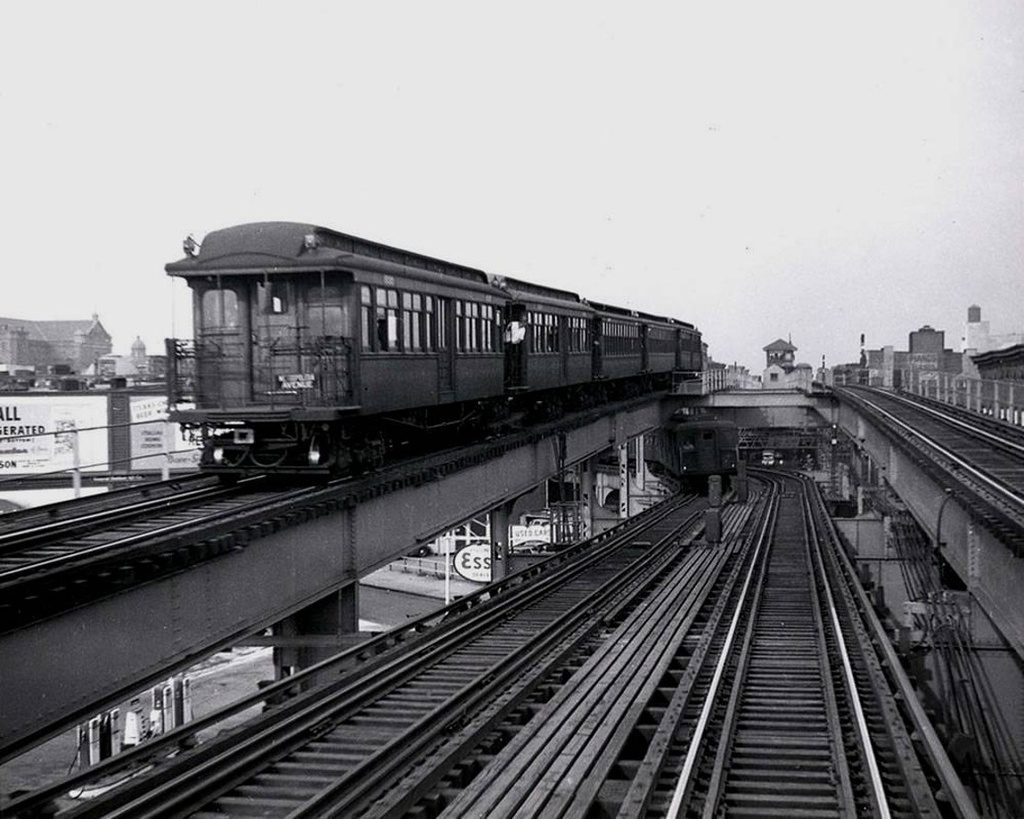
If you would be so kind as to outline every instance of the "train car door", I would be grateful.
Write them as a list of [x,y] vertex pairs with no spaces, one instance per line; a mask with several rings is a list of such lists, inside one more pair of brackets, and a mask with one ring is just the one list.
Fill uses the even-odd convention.
[[650,371],[648,343],[648,332],[649,328],[647,324],[640,323],[639,328],[639,338],[641,361],[641,372],[645,372]]
[[308,361],[304,361],[309,377],[309,400],[327,406],[347,405],[353,401],[352,371],[354,286],[351,281],[336,274],[329,277],[322,270],[317,280],[304,282],[303,287],[305,294],[301,299],[305,312],[299,321],[305,329],[304,335]]
[[436,301],[436,338],[438,377],[438,400],[442,403],[453,401],[455,397],[455,346],[456,331],[451,299],[438,297]]
[[305,291],[287,276],[266,274],[253,284],[254,294],[251,300],[252,356],[252,383],[253,399],[258,403],[298,403],[305,397],[308,362],[304,354],[302,328],[298,320],[298,306]]
[[592,379],[599,379],[602,375],[602,369],[603,365],[602,356],[603,335],[602,334],[602,318],[599,316],[594,316],[592,320]]
[[677,328],[674,332],[674,369],[679,370],[683,370],[683,335],[682,330]]
[[505,388],[507,392],[528,389],[528,336],[530,332],[526,305],[521,303],[513,303],[509,305],[507,322],[504,332],[504,344]]

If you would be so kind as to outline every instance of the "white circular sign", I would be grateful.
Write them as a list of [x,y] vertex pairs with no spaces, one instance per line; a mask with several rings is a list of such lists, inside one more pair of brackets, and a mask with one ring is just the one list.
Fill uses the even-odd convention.
[[488,583],[492,580],[491,563],[491,547],[489,543],[480,543],[466,546],[460,549],[453,557],[453,567],[458,574],[467,580],[477,582]]

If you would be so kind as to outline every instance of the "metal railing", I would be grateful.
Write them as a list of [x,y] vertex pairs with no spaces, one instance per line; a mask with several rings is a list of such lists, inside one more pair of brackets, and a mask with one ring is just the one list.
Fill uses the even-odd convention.
[[1017,427],[1024,427],[1024,384],[1007,381],[977,378],[965,375],[947,372],[906,370],[900,370],[898,383],[905,392],[935,400],[971,411]]
[[168,383],[171,405],[191,402],[201,409],[253,406],[337,406],[352,402],[351,366],[352,352],[350,339],[335,336],[255,338],[250,343],[238,332],[206,334],[197,340],[167,339]]
[[[0,444],[10,442],[15,443],[40,438],[54,438],[54,443],[48,459],[53,464],[64,461],[69,463],[54,469],[43,469],[27,468],[23,471],[0,472],[0,487],[11,484],[24,485],[25,480],[71,474],[74,497],[79,497],[81,493],[83,472],[98,475],[112,474],[117,467],[122,467],[129,473],[136,467],[137,462],[160,458],[160,480],[168,480],[176,457],[194,457],[195,463],[187,467],[192,470],[198,466],[198,447],[182,449],[171,449],[165,448],[158,452],[140,453],[129,452],[128,457],[83,463],[81,455],[81,434],[87,433],[109,432],[116,429],[168,424],[164,419],[146,419],[148,420],[87,427],[68,426],[60,429],[0,437]],[[109,439],[104,441],[105,449]]]

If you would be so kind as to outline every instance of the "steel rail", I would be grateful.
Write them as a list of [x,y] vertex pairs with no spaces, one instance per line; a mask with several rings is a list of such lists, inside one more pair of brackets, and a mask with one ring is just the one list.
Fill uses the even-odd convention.
[[[189,746],[193,734],[214,729],[218,724],[270,699],[287,695],[297,687],[309,686],[323,674],[336,675],[331,683],[336,685],[376,663],[391,649],[406,640],[416,640],[421,635],[435,635],[454,627],[453,615],[476,616],[486,610],[486,604],[500,596],[521,594],[528,589],[538,589],[546,580],[545,573],[559,571],[585,553],[598,554],[600,549],[620,543],[636,526],[658,521],[667,513],[661,505],[650,508],[587,541],[581,542],[544,560],[467,595],[447,606],[383,633],[271,685],[121,754],[110,758],[87,770],[18,798],[9,807],[13,816],[25,810],[30,812],[68,790],[101,778],[112,777],[129,768],[138,769],[152,764],[159,756]],[[680,505],[694,501],[694,496],[684,496],[677,500]],[[0,757],[4,762],[9,756]]]
[[238,493],[233,490],[218,486],[186,491],[160,498],[146,500],[101,511],[92,512],[67,519],[29,526],[23,529],[0,533],[0,556],[22,549],[28,549],[38,540],[49,540],[53,533],[67,537],[98,526],[126,522],[142,514],[153,510],[170,511],[180,504],[206,498],[211,500]]
[[102,509],[130,497],[151,498],[165,492],[161,497],[172,498],[176,492],[191,491],[186,488],[192,484],[214,485],[218,482],[215,477],[197,472],[180,475],[165,481],[141,481],[124,485],[103,484],[109,491],[79,497],[6,512],[0,518],[0,531],[9,532],[32,527],[33,521],[48,522],[59,520],[62,514],[79,515],[79,510]]
[[[604,601],[620,598],[626,593],[627,583],[636,584],[638,578],[649,579],[673,558],[673,544],[678,534],[691,528],[699,515],[695,511],[649,547],[646,554],[632,562],[615,578],[560,616],[527,644],[486,672],[488,678],[479,684],[472,683],[464,690],[469,700],[459,706],[463,713],[472,714],[491,698],[492,692],[499,691],[514,681],[525,665],[548,652],[564,638],[570,627],[579,627],[580,621],[591,620]],[[391,773],[410,762],[412,758],[435,739],[429,728],[430,714],[391,743],[398,752],[385,755],[386,748],[378,751],[376,764],[372,757],[341,779],[288,814],[288,819],[321,815],[328,810],[335,815],[349,815],[374,787],[378,787],[383,773]],[[368,781],[358,781],[364,771],[374,777]],[[464,697],[461,691],[457,699]]]
[[309,493],[304,489],[278,493],[258,493],[258,500],[192,518],[186,521],[158,527],[151,530],[93,546],[75,550],[71,552],[23,565],[0,570],[0,587],[9,586],[24,579],[34,579],[41,573],[62,569],[81,562],[88,562],[109,552],[127,548],[157,537],[161,537],[183,531],[233,515],[243,514],[261,509],[271,500],[275,502],[286,501]]
[[[856,599],[858,609],[872,637],[872,645],[877,646],[885,667],[892,676],[903,706],[907,709],[914,728],[920,735],[932,768],[941,785],[944,795],[959,817],[973,819],[978,813],[922,705],[919,701],[914,687],[904,671],[900,660],[865,591],[859,583],[851,582],[848,587]],[[813,499],[818,511],[817,517],[823,524],[833,545],[829,552],[840,565],[842,572],[852,579],[858,575],[842,544],[842,538],[834,522],[828,514],[819,492],[813,492]],[[805,476],[804,482],[811,482]]]
[[[638,724],[657,723],[664,707],[666,676],[676,672],[680,655],[687,654],[695,623],[717,604],[722,583],[726,583],[739,553],[731,546],[719,548],[696,543],[681,549],[636,606],[623,604],[623,615],[604,618],[610,635],[573,665],[573,676],[542,697],[535,707],[544,717],[523,727],[514,717],[494,726],[487,737],[476,739],[464,729],[432,754],[446,765],[441,774],[420,772],[435,763],[420,765],[392,783],[390,794],[373,802],[367,814],[392,816],[435,813],[439,804],[449,816],[589,816],[600,792],[633,746]],[[734,506],[722,525],[731,539],[747,518],[746,511]],[[469,746],[472,756],[455,755],[450,748]],[[600,799],[604,816],[612,807]],[[474,718],[472,732],[485,714]],[[541,682],[541,688],[555,688],[553,684]]]
[[[846,643],[842,630],[830,582],[824,567],[821,551],[820,538],[814,537],[812,541],[812,548],[820,574],[825,600],[836,641],[836,645],[841,657],[848,694],[848,701],[853,707],[856,727],[865,761],[867,765],[875,804],[882,819],[890,819],[891,815],[872,741],[866,721]],[[810,520],[810,505],[807,495],[806,486],[801,486],[803,506]]]
[[932,438],[903,421],[871,400],[858,395],[858,399],[894,424],[917,438],[966,471],[973,477],[986,484],[988,488],[1000,494],[1011,503],[1020,506],[1024,506],[1024,496],[1008,487],[937,442]]
[[1024,445],[1015,442],[972,424],[952,414],[934,407],[898,394],[878,391],[872,389],[871,394],[880,394],[891,400],[907,405],[914,409],[933,416],[948,424],[959,427],[971,435],[986,439],[998,446],[1012,451],[1013,453],[1024,457]]
[[747,572],[715,671],[697,724],[691,737],[687,754],[668,809],[668,816],[673,818],[682,816],[683,803],[692,785],[691,781],[701,744],[716,703],[717,692],[730,659],[730,651],[745,608],[749,591],[755,572],[759,572],[762,580],[765,572],[765,562],[761,559],[777,513],[779,500],[776,486],[773,494],[750,566]]
[[[718,814],[718,799],[726,772],[726,759],[730,751],[731,740],[739,714],[745,679],[750,665],[753,645],[757,629],[757,623],[765,588],[765,580],[769,567],[769,560],[764,560],[761,565],[760,575],[750,603],[748,615],[744,624],[745,631],[733,672],[733,685],[722,723],[722,738],[717,748],[702,813],[703,819],[711,819]],[[679,808],[675,808],[675,794],[669,810],[670,817],[676,815]],[[715,681],[708,695],[709,701],[715,696]],[[728,653],[729,642],[728,637],[723,652],[723,660]],[[695,747],[700,738],[695,734],[690,747]],[[737,607],[737,614],[744,608],[742,598]]]
[[[187,780],[195,783],[182,792],[183,780],[174,778],[174,771],[166,767],[147,778],[141,786],[129,783],[121,795],[131,801],[111,812],[103,808],[103,815],[134,816],[147,805],[181,804],[209,787],[208,775],[220,774],[229,777],[251,773],[252,767],[265,757],[265,742],[283,732],[284,738],[277,741],[277,748],[290,737],[301,745],[309,740],[310,726],[322,723],[327,715],[368,702],[414,672],[409,669],[411,660],[422,666],[449,653],[452,646],[486,630],[508,618],[510,606],[522,608],[534,600],[550,595],[557,584],[564,581],[563,575],[579,575],[590,565],[609,556],[623,544],[682,507],[687,500],[668,504],[669,508],[652,510],[640,527],[623,527],[617,537],[601,544],[601,548],[582,555],[584,559],[563,564],[549,577],[542,578],[541,582],[519,586],[513,599],[503,598],[503,605],[476,609],[470,612],[469,629],[450,627],[408,655],[392,659],[373,669],[373,678],[369,681],[352,678],[329,687],[333,692],[310,703],[308,697],[287,708],[269,712],[256,726],[231,735],[232,746],[226,753],[235,761],[230,767],[239,774],[224,771],[220,747],[224,742],[214,742],[191,753]],[[479,691],[479,683],[467,688]],[[290,678],[281,684],[294,684]]]

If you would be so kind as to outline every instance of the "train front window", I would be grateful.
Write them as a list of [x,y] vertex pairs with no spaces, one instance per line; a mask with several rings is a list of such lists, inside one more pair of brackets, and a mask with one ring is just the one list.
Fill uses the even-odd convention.
[[234,329],[239,326],[239,310],[238,297],[234,290],[225,288],[218,288],[205,291],[201,298],[202,327],[203,331]]
[[308,294],[308,323],[314,335],[341,337],[347,338],[351,336],[351,324],[349,303],[343,299],[341,288],[333,285],[318,284],[310,288]]

